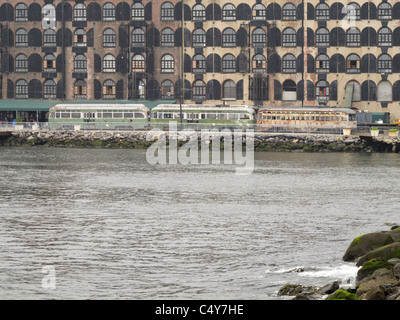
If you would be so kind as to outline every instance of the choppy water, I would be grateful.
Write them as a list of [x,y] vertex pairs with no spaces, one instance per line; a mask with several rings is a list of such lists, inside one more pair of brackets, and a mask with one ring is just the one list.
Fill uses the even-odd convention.
[[[37,148],[0,148],[0,298],[5,299],[276,299],[278,289],[287,282],[308,285],[322,285],[331,281],[356,275],[357,268],[340,260],[353,237],[364,233],[389,229],[385,223],[399,222],[400,156],[393,154],[345,154],[256,153],[255,172],[248,176],[236,176],[232,166],[217,165],[197,166],[172,165],[154,166],[147,164],[144,150],[67,149]],[[56,289],[42,288],[43,266],[54,266],[56,274]]]

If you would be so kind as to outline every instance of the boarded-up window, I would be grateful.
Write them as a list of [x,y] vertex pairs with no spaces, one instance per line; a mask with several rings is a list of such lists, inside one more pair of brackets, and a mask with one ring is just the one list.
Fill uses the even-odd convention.
[[377,101],[382,102],[391,102],[392,100],[392,86],[390,82],[388,81],[382,81],[378,84],[377,93]]

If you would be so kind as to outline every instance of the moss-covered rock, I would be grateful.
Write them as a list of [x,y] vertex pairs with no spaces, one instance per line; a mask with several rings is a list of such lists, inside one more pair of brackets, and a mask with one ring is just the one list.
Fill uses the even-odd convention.
[[379,233],[371,233],[360,236],[355,238],[352,242],[349,247],[346,251],[343,257],[343,261],[354,261],[358,258],[366,254],[371,251],[379,248],[386,245],[393,243],[394,241],[391,235],[385,232],[381,232]]
[[338,290],[337,290],[332,294],[325,299],[328,300],[358,300],[358,298],[356,294],[355,293],[351,293],[347,291],[340,289]]
[[313,286],[304,286],[296,284],[287,284],[280,289],[278,293],[278,296],[296,296],[301,293],[306,294],[312,294],[317,293],[317,288]]
[[363,265],[359,270],[357,274],[357,282],[358,282],[367,277],[373,274],[376,270],[384,268],[385,269],[389,270],[393,268],[393,265],[385,260],[378,258],[379,259],[374,259],[370,260],[363,264]]
[[366,262],[373,259],[377,258],[381,258],[382,260],[386,260],[386,261],[393,258],[400,258],[400,242],[395,242],[388,245],[383,246],[377,249],[371,251],[361,257],[360,258],[357,262],[357,266],[361,266]]

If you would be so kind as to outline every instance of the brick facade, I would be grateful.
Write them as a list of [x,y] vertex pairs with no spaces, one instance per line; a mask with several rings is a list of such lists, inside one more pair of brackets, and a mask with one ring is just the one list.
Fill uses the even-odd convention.
[[[224,99],[239,104],[281,106],[325,104],[339,107],[343,106],[347,86],[354,85],[353,106],[365,110],[390,113],[395,118],[400,118],[400,52],[400,3],[392,0],[379,3],[367,1],[298,0],[269,2],[262,0],[245,3],[241,1],[190,0],[178,1],[174,0],[162,1],[137,0],[130,2],[111,1],[5,0],[0,4],[1,44],[1,56],[0,99],[85,99],[89,100],[108,99],[180,99],[180,77],[184,80],[183,98],[185,102],[221,104]],[[43,27],[43,8],[51,4],[55,10],[56,25],[49,31]]]

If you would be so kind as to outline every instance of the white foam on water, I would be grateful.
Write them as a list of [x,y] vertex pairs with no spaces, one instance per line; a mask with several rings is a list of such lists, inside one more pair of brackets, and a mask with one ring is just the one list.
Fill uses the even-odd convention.
[[314,268],[314,270],[306,270],[303,272],[299,272],[298,275],[300,277],[323,278],[349,279],[350,280],[355,278],[359,269],[357,266],[349,264],[345,264],[332,267],[331,266]]
[[301,266],[295,266],[297,267],[284,268],[275,270],[267,269],[265,272],[265,273],[270,274],[270,273],[275,274],[295,273],[303,272],[305,269],[305,267]]

